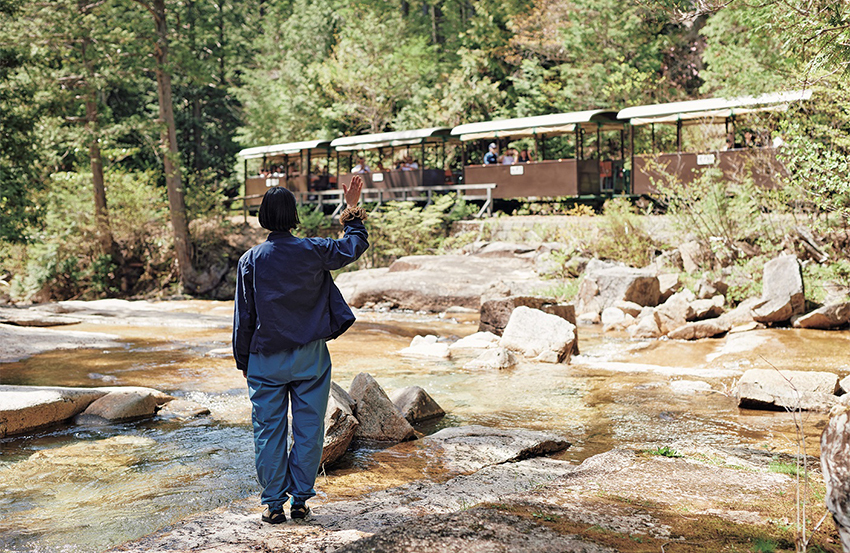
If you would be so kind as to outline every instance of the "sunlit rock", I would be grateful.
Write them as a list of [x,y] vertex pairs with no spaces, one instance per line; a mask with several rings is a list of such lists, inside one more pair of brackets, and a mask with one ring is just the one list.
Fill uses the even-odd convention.
[[500,347],[486,350],[477,357],[464,365],[464,369],[485,369],[500,370],[510,368],[517,364],[517,358],[510,350]]
[[828,423],[821,437],[821,465],[824,482],[826,489],[825,501],[827,509],[833,516],[833,520],[838,531],[843,551],[850,552],[850,406],[840,405],[833,409]]
[[209,415],[211,412],[209,408],[193,401],[179,398],[171,401],[164,405],[156,414],[160,417],[170,419],[186,420],[203,416]]
[[479,331],[487,331],[498,335],[502,334],[514,309],[520,306],[525,306],[533,309],[537,309],[563,318],[573,324],[576,324],[575,307],[571,304],[560,304],[554,299],[535,296],[511,296],[499,298],[487,299],[482,298],[479,321]]
[[718,279],[714,280],[710,280],[707,278],[703,278],[698,281],[697,286],[696,285],[697,290],[696,294],[699,299],[710,299],[718,295],[723,296],[727,293],[729,286],[722,280]]
[[843,377],[839,382],[840,391],[844,394],[850,394],[850,375]]
[[686,289],[674,294],[661,305],[656,308],[657,318],[659,327],[662,333],[666,334],[686,324],[688,318],[692,313],[692,309],[690,305],[695,299],[694,295],[690,290]]
[[409,347],[399,350],[401,355],[417,357],[434,358],[450,358],[450,352],[448,343],[438,341],[438,337],[433,335],[428,335],[424,336],[414,336]]
[[415,436],[415,431],[408,421],[401,415],[387,395],[374,378],[367,373],[360,373],[353,379],[349,392],[356,403],[356,417],[359,423],[354,436],[358,439],[363,440],[398,442],[411,439]]
[[679,273],[662,273],[657,276],[659,283],[659,302],[662,303],[675,293],[681,290],[682,286]]
[[813,371],[797,371],[766,369],[750,369],[743,374],[736,386],[735,393],[741,408],[827,411],[839,400],[835,394],[838,390],[838,376],[833,373]]
[[479,257],[487,257],[506,258],[515,257],[535,251],[534,247],[524,244],[520,244],[508,242],[491,242],[472,254]]
[[499,341],[499,336],[490,332],[480,332],[480,331],[460,339],[456,342],[452,343],[449,347],[450,351],[469,349],[486,349],[496,347]]
[[685,323],[686,324],[671,331],[667,334],[668,338],[678,340],[695,340],[705,338],[709,338],[724,334],[731,329],[730,323],[717,318],[714,318]]
[[628,330],[629,334],[632,339],[647,339],[661,337],[663,334],[659,325],[659,316],[654,309],[650,308],[648,312],[640,314],[635,325],[630,326]]
[[357,404],[350,395],[336,383],[332,382],[330,394],[324,422],[325,432],[321,462],[322,465],[331,465],[342,457],[348,448],[354,436],[359,423],[353,412]]
[[390,399],[402,415],[409,423],[414,424],[445,416],[445,412],[437,403],[424,389],[418,386],[410,386],[395,391],[390,395]]
[[719,317],[724,311],[725,297],[721,295],[716,295],[709,299],[698,299],[690,303],[691,310],[687,315],[687,321],[695,321]]
[[757,322],[770,323],[783,322],[788,320],[794,315],[805,313],[804,286],[800,264],[795,255],[783,255],[772,260],[765,264],[763,275],[763,283],[762,302],[753,307],[753,317]]
[[612,266],[608,264],[601,264],[595,260],[588,265],[577,295],[576,310],[579,314],[591,311],[600,312],[621,300],[633,302],[643,306],[657,306],[660,296],[660,288],[658,279],[652,271],[622,266]]
[[0,385],[0,437],[27,432],[42,427],[65,421],[84,411],[89,404],[108,393],[103,390],[88,388],[10,386]]
[[613,307],[617,308],[621,310],[626,314],[636,318],[638,317],[644,308],[644,307],[634,302],[621,300],[616,302]]
[[844,325],[850,322],[850,302],[845,302],[824,306],[804,315],[792,319],[794,328],[833,329]]
[[88,423],[104,421],[109,422],[129,420],[153,416],[156,412],[158,407],[167,401],[150,390],[131,389],[126,391],[120,390],[110,392],[91,403],[76,419],[78,423]]
[[677,246],[681,256],[683,268],[686,273],[696,273],[700,271],[702,267],[710,265],[712,257],[710,250],[697,241],[690,241]]
[[568,362],[576,342],[576,327],[568,321],[557,316],[521,306],[514,310],[503,334],[500,345],[508,349],[520,352],[526,357],[540,361],[553,363]]
[[561,451],[569,447],[569,442],[560,436],[545,432],[517,429],[502,429],[474,425],[468,426],[445,428],[421,440],[421,445],[427,447],[438,447],[441,452],[440,460],[446,468],[454,472],[470,473],[489,465],[514,461]]

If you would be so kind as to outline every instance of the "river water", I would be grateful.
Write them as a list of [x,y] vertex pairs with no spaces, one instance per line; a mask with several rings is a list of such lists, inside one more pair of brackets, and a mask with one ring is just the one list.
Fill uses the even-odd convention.
[[[361,312],[353,329],[329,345],[334,360],[334,380],[346,388],[357,373],[369,372],[388,390],[416,384],[426,389],[449,413],[440,423],[419,429],[426,434],[446,426],[473,424],[546,430],[565,436],[573,445],[559,457],[576,462],[618,446],[638,448],[712,448],[792,453],[798,449],[797,428],[802,427],[808,453],[817,455],[819,437],[827,418],[810,413],[799,419],[786,412],[759,412],[738,409],[731,393],[736,378],[747,368],[830,370],[843,375],[850,372],[850,333],[803,330],[757,330],[694,343],[666,341],[633,342],[620,333],[602,334],[596,326],[579,328],[581,353],[568,365],[523,363],[507,371],[464,370],[471,355],[436,361],[402,357],[398,353],[416,334],[436,334],[450,341],[477,331],[475,316]],[[0,440],[0,551],[51,551],[96,552],[155,531],[193,513],[216,508],[259,493],[254,474],[249,405],[244,382],[226,351],[230,337],[225,317],[221,328],[204,330],[155,326],[74,325],[73,329],[119,334],[123,346],[106,350],[53,351],[19,362],[0,365],[0,380],[5,384],[77,386],[122,385],[150,386],[210,407],[211,416],[183,423],[160,419],[104,426],[60,426],[29,435]],[[350,452],[339,466],[319,476],[317,503],[356,495],[423,477],[422,461],[403,448],[385,451],[366,449]],[[231,308],[227,302],[190,302],[189,311],[224,314]]]

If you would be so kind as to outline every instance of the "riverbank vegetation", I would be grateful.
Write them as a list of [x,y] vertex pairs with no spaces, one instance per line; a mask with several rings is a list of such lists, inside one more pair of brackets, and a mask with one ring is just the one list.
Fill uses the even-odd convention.
[[[234,154],[246,146],[577,110],[804,88],[814,90],[813,100],[759,122],[783,138],[782,158],[787,174],[779,191],[757,190],[743,168],[739,182],[728,182],[708,170],[690,187],[665,178],[655,202],[724,261],[709,270],[752,263],[744,244],[765,253],[783,248],[796,226],[812,230],[826,248],[845,249],[850,206],[850,87],[847,83],[850,9],[846,2],[769,2],[757,5],[734,2],[640,2],[625,6],[612,0],[463,0],[391,1],[293,0],[229,2],[113,0],[91,3],[63,0],[47,3],[0,0],[0,297],[17,301],[187,292],[215,296],[242,247],[232,237],[243,229],[228,216],[243,176]],[[380,266],[403,254],[437,252],[463,241],[446,237],[450,221],[473,213],[470,206],[442,199],[432,208],[395,203],[373,214],[370,266]],[[652,241],[640,218],[651,210],[615,202],[606,206],[595,253],[636,265],[645,265],[666,247]],[[813,275],[846,280],[848,269],[833,256],[806,269]],[[587,211],[580,205],[531,202],[521,210],[581,215]],[[316,215],[304,213],[306,229],[327,227]],[[674,139],[659,131],[660,146]]]

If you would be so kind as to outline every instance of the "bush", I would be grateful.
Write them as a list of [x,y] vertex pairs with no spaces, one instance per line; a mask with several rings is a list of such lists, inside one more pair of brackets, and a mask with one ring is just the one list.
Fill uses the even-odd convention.
[[644,219],[636,210],[628,198],[618,197],[606,201],[603,208],[603,218],[600,225],[599,235],[595,243],[589,245],[595,255],[601,258],[622,261],[632,266],[639,267],[648,265],[655,257],[657,246],[644,227]]
[[454,222],[471,216],[475,211],[475,206],[457,198],[455,194],[447,194],[434,197],[433,202],[425,207],[418,207],[412,202],[389,202],[370,216],[366,223],[369,231],[370,247],[366,254],[366,263],[371,267],[379,267],[388,265],[397,258],[408,255],[436,254],[446,240]]

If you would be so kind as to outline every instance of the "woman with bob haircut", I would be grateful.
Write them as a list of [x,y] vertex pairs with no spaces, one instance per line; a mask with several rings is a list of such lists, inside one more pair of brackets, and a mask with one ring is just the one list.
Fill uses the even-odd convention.
[[[347,207],[340,216],[345,232],[341,239],[294,237],[291,232],[299,223],[295,198],[289,190],[277,186],[265,192],[259,212],[259,223],[270,232],[267,240],[246,252],[238,262],[233,330],[233,353],[237,367],[245,376],[251,401],[256,467],[259,482],[262,487],[261,500],[267,507],[262,516],[264,522],[275,524],[286,522],[283,506],[291,498],[290,515],[292,519],[306,519],[311,513],[305,502],[316,494],[314,486],[322,454],[325,415],[331,384],[331,359],[325,342],[342,335],[356,319],[332,279],[330,272],[356,261],[368,247],[365,210],[357,205],[364,181],[356,174],[343,190]],[[292,407],[292,443],[287,448],[288,404]]]

